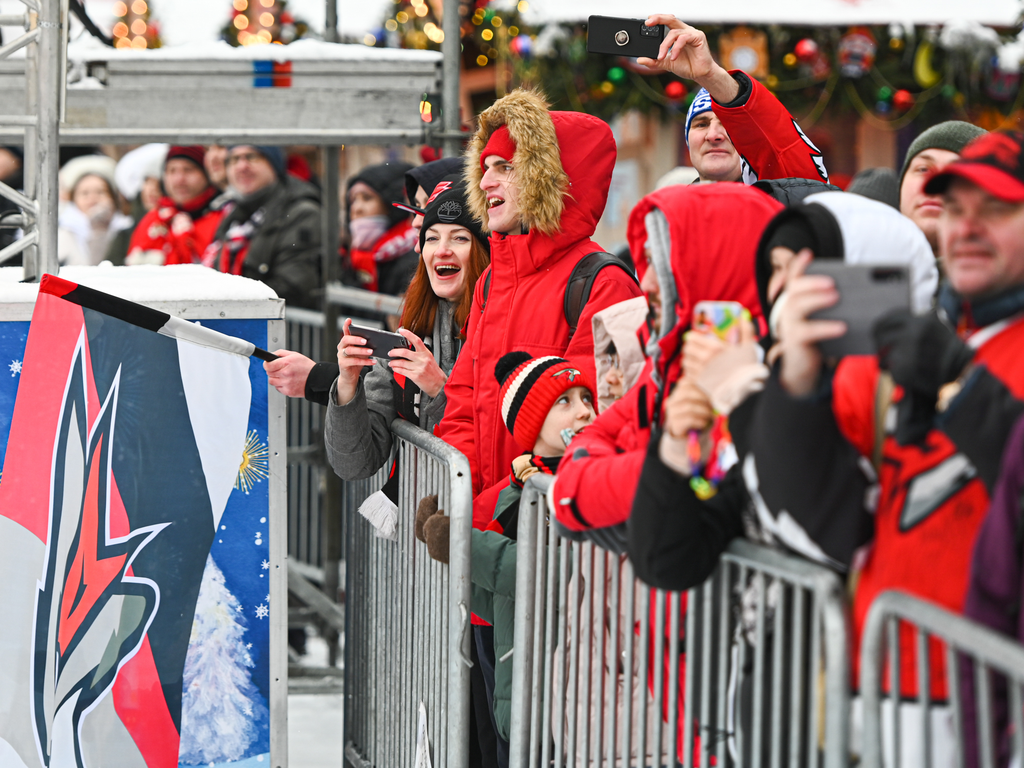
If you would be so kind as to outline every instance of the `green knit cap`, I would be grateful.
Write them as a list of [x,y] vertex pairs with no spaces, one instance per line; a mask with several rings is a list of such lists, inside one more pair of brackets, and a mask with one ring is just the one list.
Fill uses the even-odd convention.
[[902,168],[899,180],[899,187],[902,188],[902,182],[911,161],[915,156],[925,150],[935,148],[947,150],[959,154],[969,142],[988,132],[983,129],[972,124],[962,121],[951,120],[937,124],[926,130],[915,138],[908,149]]

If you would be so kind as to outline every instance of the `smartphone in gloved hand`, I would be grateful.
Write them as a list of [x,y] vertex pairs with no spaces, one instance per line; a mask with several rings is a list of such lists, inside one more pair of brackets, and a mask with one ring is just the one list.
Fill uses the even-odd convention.
[[841,320],[847,324],[847,333],[841,337],[818,342],[822,352],[827,357],[842,357],[848,355],[874,355],[876,351],[872,330],[874,322],[895,309],[911,309],[910,278],[908,268],[903,265],[850,265],[837,260],[819,259],[810,262],[805,273],[827,275],[834,280],[840,299],[835,305],[814,313],[808,319]]

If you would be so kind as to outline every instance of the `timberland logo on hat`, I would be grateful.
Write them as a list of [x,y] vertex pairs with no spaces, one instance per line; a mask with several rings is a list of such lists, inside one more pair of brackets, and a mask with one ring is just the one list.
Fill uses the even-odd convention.
[[442,193],[452,188],[454,182],[450,181],[440,181],[437,185],[424,206],[425,209],[428,206]]
[[557,378],[562,376],[566,376],[569,382],[575,382],[576,378],[582,376],[582,373],[576,369],[566,368],[552,375],[552,378]]
[[451,223],[457,220],[462,214],[462,207],[456,200],[449,200],[444,202],[439,206],[437,214],[439,221],[443,223]]

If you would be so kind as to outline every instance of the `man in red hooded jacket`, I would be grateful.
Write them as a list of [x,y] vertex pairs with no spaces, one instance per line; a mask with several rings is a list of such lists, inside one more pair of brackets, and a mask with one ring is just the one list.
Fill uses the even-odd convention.
[[[466,175],[470,207],[490,232],[491,266],[476,286],[465,345],[445,387],[448,407],[435,433],[468,456],[472,468],[474,492],[491,487],[508,475],[512,461],[520,452],[504,425],[494,365],[508,352],[524,351],[535,357],[552,355],[567,358],[591,380],[596,378],[591,317],[612,304],[641,295],[635,280],[621,268],[605,268],[598,273],[573,335],[564,314],[564,294],[573,268],[588,254],[604,250],[590,239],[604,210],[616,156],[614,139],[606,122],[582,113],[550,112],[540,95],[516,89],[479,115],[479,128],[467,150]],[[478,528],[491,522],[482,515]]]

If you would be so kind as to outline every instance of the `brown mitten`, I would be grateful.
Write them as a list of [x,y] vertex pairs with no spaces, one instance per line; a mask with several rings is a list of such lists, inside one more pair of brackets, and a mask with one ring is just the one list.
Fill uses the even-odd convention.
[[418,504],[414,526],[414,531],[416,538],[425,543],[424,530],[424,525],[429,518],[438,512],[438,495],[424,496]]
[[427,519],[424,528],[425,540],[429,554],[434,559],[445,564],[449,564],[449,540],[450,518],[440,513]]

